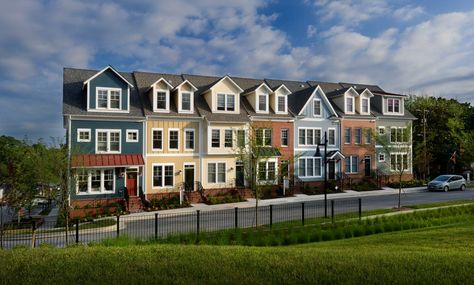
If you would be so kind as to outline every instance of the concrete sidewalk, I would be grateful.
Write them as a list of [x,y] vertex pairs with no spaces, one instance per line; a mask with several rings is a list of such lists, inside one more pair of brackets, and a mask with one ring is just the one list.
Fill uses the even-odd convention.
[[[146,214],[156,213],[165,214],[173,214],[191,212],[196,210],[205,211],[212,211],[239,208],[248,208],[255,207],[255,199],[251,198],[244,202],[220,204],[216,205],[208,205],[203,203],[191,204],[192,207],[168,210],[164,210],[153,212],[146,212]],[[327,194],[328,199],[359,198],[373,196],[391,195],[398,194],[398,189],[395,189],[384,186],[382,190],[364,191],[359,192],[351,190],[346,190],[342,193],[337,193]],[[264,206],[281,204],[292,203],[298,203],[312,201],[324,200],[324,194],[316,195],[296,194],[295,196],[270,199],[259,200],[259,206]],[[405,188],[402,193],[410,193],[427,192],[427,187],[415,187],[413,188]],[[129,214],[132,216],[137,215],[137,216],[145,214],[143,212],[139,213]]]

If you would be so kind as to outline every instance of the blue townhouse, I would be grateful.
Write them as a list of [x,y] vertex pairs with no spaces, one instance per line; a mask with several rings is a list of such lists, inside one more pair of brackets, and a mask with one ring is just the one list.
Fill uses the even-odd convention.
[[77,208],[87,204],[104,205],[116,202],[126,202],[125,206],[129,205],[130,199],[137,200],[144,183],[144,149],[145,119],[141,102],[135,87],[133,74],[118,72],[110,65],[99,71],[65,68],[64,72],[63,99],[63,113],[74,179],[70,191],[71,206]]

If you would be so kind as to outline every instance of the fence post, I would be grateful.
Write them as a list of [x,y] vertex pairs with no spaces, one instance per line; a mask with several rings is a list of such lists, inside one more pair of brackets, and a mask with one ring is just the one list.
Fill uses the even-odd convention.
[[304,227],[305,221],[305,210],[304,212],[305,208],[305,204],[303,201],[301,204],[302,208],[301,206],[302,214],[301,212],[302,216],[302,224]]
[[155,221],[154,225],[155,235],[155,240],[158,239],[158,213],[155,213]]
[[235,221],[235,227],[237,230],[238,226],[238,207],[235,207],[235,215],[234,213]]
[[361,198],[358,199],[358,203],[359,209],[358,208],[359,215],[359,220],[361,220],[362,214],[362,205]]
[[120,232],[119,234],[120,228],[120,215],[117,215],[116,218],[116,225],[117,223],[116,230],[116,236],[118,239]]
[[270,228],[272,228],[273,220],[273,205],[270,205]]
[[199,238],[200,226],[200,210],[197,210],[196,213],[197,220],[196,229],[197,239]]
[[36,224],[34,220],[32,223],[32,243],[31,247],[34,248],[35,248],[36,241],[35,240],[36,236],[35,238],[36,230]]
[[76,219],[75,227],[76,225],[75,234],[75,239],[77,245],[79,242],[79,219]]
[[333,224],[334,222],[334,204],[335,204],[333,199],[332,201],[331,199],[331,219]]

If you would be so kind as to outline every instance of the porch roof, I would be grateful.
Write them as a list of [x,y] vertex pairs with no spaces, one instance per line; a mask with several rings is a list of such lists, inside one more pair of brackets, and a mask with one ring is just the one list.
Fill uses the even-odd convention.
[[72,158],[72,168],[89,167],[115,166],[133,166],[144,165],[143,155],[139,154],[86,154],[82,155],[74,155]]
[[327,154],[327,159],[332,160],[340,160],[345,159],[345,156],[339,151],[329,151]]

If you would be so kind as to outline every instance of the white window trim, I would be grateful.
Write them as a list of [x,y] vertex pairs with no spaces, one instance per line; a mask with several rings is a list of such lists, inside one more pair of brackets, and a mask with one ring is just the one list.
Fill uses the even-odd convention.
[[[360,114],[366,114],[364,115],[370,114],[370,97],[363,97],[363,95],[360,99]],[[368,112],[363,112],[363,100],[367,100],[368,102],[368,106],[367,108]]]
[[[156,112],[169,112],[170,106],[170,93],[169,89],[159,89],[154,86],[153,89],[153,111]],[[159,92],[165,92],[166,94],[166,108],[164,109],[159,109],[157,105],[157,93]]]
[[[391,98],[385,98],[385,110],[386,110],[385,114],[398,115],[403,115],[404,113],[404,112],[402,104],[403,104],[403,99],[401,98],[395,98],[389,97]],[[399,112],[395,112],[395,100],[398,100],[399,102]],[[389,100],[393,100],[393,111],[389,111],[389,103],[388,105]]]
[[[234,131],[235,130],[226,128],[225,130],[224,128],[224,133],[223,140],[224,138],[224,143],[223,145],[225,149],[232,149],[234,146],[235,140],[234,135]],[[226,145],[226,133],[227,131],[231,131],[232,137],[231,144],[233,145],[230,147],[226,146],[225,143]]]
[[[257,164],[257,179],[259,183],[266,183],[271,182],[276,183],[278,179],[278,173],[279,175],[278,168],[278,163],[277,159],[271,158],[270,159],[260,160]],[[268,163],[271,162],[275,163],[275,179],[271,180],[268,179]],[[265,178],[264,180],[260,180],[259,177],[260,173],[259,172],[259,164],[261,163],[264,162],[265,164]]]
[[[298,130],[298,146],[317,146],[318,144],[318,142],[316,142],[316,138],[315,133],[316,135],[316,130],[319,130],[320,136],[320,140],[324,138],[323,137],[322,128],[317,128],[303,127],[299,127]],[[307,130],[313,130],[313,144],[308,144],[307,141]],[[301,130],[305,130],[305,134],[304,139],[305,137],[305,142],[304,144],[300,144],[299,139],[299,131]]]
[[[353,128],[344,128],[343,135],[344,140],[344,144],[349,145],[352,143],[353,134],[352,129]],[[350,140],[348,143],[346,140],[346,130],[349,129],[349,134],[350,134],[349,138]]]
[[[328,139],[327,137],[328,142],[328,146],[336,146],[337,144],[337,135],[336,128],[328,128]],[[329,131],[332,130],[334,131],[334,144],[330,144],[329,141]]]
[[[226,184],[228,176],[227,175],[227,163],[224,161],[208,161],[206,166],[207,168],[206,175],[207,173],[206,181],[207,179],[207,184],[215,184],[213,185],[220,184]],[[224,182],[219,182],[218,179],[218,164],[222,164],[223,162],[224,166],[225,172],[224,170],[225,177]],[[209,164],[215,164],[216,174],[215,176],[216,178],[215,182],[210,182],[209,179]]]
[[[179,91],[178,106],[178,112],[183,113],[193,113],[194,111],[194,92],[190,91]],[[190,95],[190,110],[184,110],[182,107],[182,98],[183,100],[182,94],[185,93],[189,93]]]
[[[196,143],[196,133],[195,129],[187,128],[185,128],[184,131],[184,149],[187,151],[194,151]],[[192,132],[193,134],[193,147],[191,148],[187,148],[187,144],[186,135],[188,132]]]
[[[283,95],[279,94],[281,95],[276,95],[275,105],[275,109],[274,109],[276,114],[287,114],[288,112],[288,104],[287,106],[288,99],[287,95]],[[278,108],[278,101],[279,97],[283,97],[284,99],[284,111],[280,111]]]
[[[77,172],[75,176],[76,178],[76,195],[94,195],[108,193],[106,194],[115,193],[116,187],[116,180],[115,169],[113,168],[103,168],[99,169],[95,168],[93,169],[86,169],[88,176],[88,183],[87,192],[79,192],[79,182]],[[92,191],[92,175],[91,171],[93,170],[100,170],[101,174],[100,189],[100,191]],[[112,170],[113,174],[113,189],[109,191],[105,190],[104,183],[104,171],[106,170]]]
[[196,175],[196,166],[195,162],[185,162],[183,163],[183,167],[182,174],[183,172],[182,182],[185,183],[186,176],[185,172],[186,168],[186,166],[192,166],[193,168],[193,173],[194,179],[193,183],[192,188],[195,189],[195,182],[198,181]]
[[[379,153],[378,157],[378,161],[381,162],[385,162],[385,153]],[[384,156],[383,157],[383,158],[380,157]]]
[[[209,130],[208,137],[209,135],[208,145],[209,149],[220,149],[222,144],[221,142],[222,138],[221,133],[221,129],[219,128],[210,128]],[[218,130],[219,132],[219,147],[213,147],[212,142],[212,134],[214,130]]]
[[[361,145],[363,141],[364,137],[363,139],[363,129],[359,127],[360,128],[354,128],[354,144],[357,145]],[[359,131],[359,142],[357,142],[357,131]]]
[[392,160],[391,156],[394,155],[396,156],[396,160],[398,160],[398,156],[401,155],[402,159],[402,166],[403,164],[403,155],[406,155],[407,157],[407,164],[406,162],[407,168],[402,170],[405,171],[409,171],[410,167],[410,159],[409,154],[407,151],[406,153],[400,152],[392,152],[394,153],[390,153],[389,157],[390,161],[390,171],[392,172],[396,172],[400,171],[397,169],[393,169],[392,166]]
[[[344,98],[344,109],[346,114],[355,114],[355,96],[351,95],[345,95]],[[347,100],[348,98],[352,98],[352,110],[347,110]]]
[[[359,159],[357,155],[349,155],[351,156],[347,156],[345,157],[350,159],[350,171],[347,171],[347,165],[345,165],[345,173],[348,174],[355,174],[359,173],[359,163],[358,159]],[[354,171],[354,169],[352,169],[353,162],[354,158],[357,158],[357,171]]]
[[[268,113],[269,111],[269,94],[265,93],[257,93],[256,100],[256,112],[259,113]],[[264,96],[265,98],[265,103],[266,109],[264,110],[260,110],[259,100],[260,96]]]
[[[83,128],[78,128],[77,131],[77,142],[91,142],[91,129]],[[82,132],[87,132],[89,137],[89,139],[88,140],[84,139],[80,139],[80,133]]]
[[[298,177],[301,178],[321,178],[323,175],[322,158],[320,157],[299,157],[297,163]],[[319,160],[320,164],[320,175],[314,175],[315,169],[316,164],[313,164],[313,175],[311,176],[307,176],[306,174],[308,162],[308,160]],[[299,173],[300,167],[300,160],[303,159],[305,160],[305,165],[304,176],[300,175],[300,171]]]
[[[321,100],[318,98],[313,98],[313,107],[312,111],[313,113],[313,117],[322,117],[322,109]],[[314,112],[315,108],[315,101],[318,101],[319,103],[319,112],[320,114],[318,115]]]
[[[280,139],[281,147],[287,147],[289,146],[290,138],[290,132],[289,128],[282,128],[280,131]],[[283,133],[284,129],[287,133],[287,143],[285,146],[283,143]]]
[[[173,163],[152,163],[151,176],[151,183],[152,189],[165,189],[174,188],[175,186],[175,170],[176,172],[175,164]],[[164,186],[154,186],[154,167],[156,166],[160,166],[163,168],[162,171],[163,175],[162,176],[162,185]],[[165,166],[173,166],[173,173],[172,178],[173,176],[173,181],[172,186],[165,186]]]
[[[151,141],[151,150],[154,151],[163,151],[164,137],[164,135],[163,128],[152,128],[151,131],[151,137],[150,135]],[[156,131],[161,131],[162,137],[161,148],[154,148],[153,145],[153,132]]]
[[[126,142],[131,142],[136,143],[134,142],[139,142],[139,130],[135,129],[127,129],[126,132]],[[135,140],[130,140],[128,136],[129,134],[130,133],[136,133],[137,139]]]
[[[273,145],[273,129],[269,128],[260,128],[255,131],[258,132],[260,130],[262,130],[262,147],[269,147]],[[266,130],[270,130],[270,143],[269,145],[265,144],[266,138]],[[257,137],[257,134],[256,135]]]
[[[123,111],[122,108],[122,90],[121,88],[103,87],[96,87],[96,102],[95,109],[99,110],[112,111]],[[107,107],[105,108],[100,108],[98,105],[98,91],[100,90],[107,91]],[[119,93],[119,108],[111,108],[110,106],[111,102],[110,97],[111,96],[110,91],[118,91]]]
[[[389,140],[390,144],[400,144],[398,145],[405,144],[409,144],[411,139],[411,134],[407,133],[408,129],[407,127],[390,127],[390,136]],[[407,137],[408,135],[408,140],[407,142],[401,141],[392,141],[392,129],[395,129],[396,131],[396,137],[398,136],[398,132],[401,130],[405,130]],[[401,135],[402,141],[403,139],[403,132]]]
[[[378,134],[381,135],[385,135],[386,134],[386,130],[385,126],[379,126],[378,129]],[[381,134],[380,132],[383,128],[383,132],[385,133]]]
[[[96,129],[95,136],[95,153],[98,154],[120,154],[121,152],[122,138],[120,129]],[[98,148],[98,133],[100,132],[107,132],[107,151],[99,151]],[[110,133],[114,133],[115,132],[119,133],[119,150],[117,151],[109,151],[110,147]]]
[[[180,147],[180,129],[178,128],[168,128],[168,150],[171,151],[179,151]],[[171,148],[170,145],[170,135],[171,131],[177,131],[178,133],[178,143],[177,148]]]
[[[217,92],[215,98],[215,110],[212,112],[217,113],[238,113],[238,107],[239,101],[238,103],[238,98],[237,94],[233,93],[231,93]],[[226,109],[228,109],[227,103],[228,103],[227,97],[230,96],[234,96],[234,111],[230,111]],[[218,110],[218,95],[224,95],[225,100],[224,105],[224,110]]]

